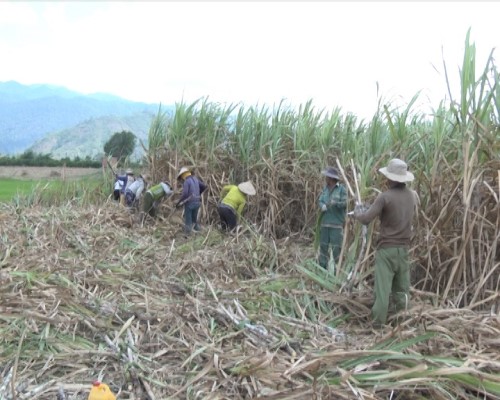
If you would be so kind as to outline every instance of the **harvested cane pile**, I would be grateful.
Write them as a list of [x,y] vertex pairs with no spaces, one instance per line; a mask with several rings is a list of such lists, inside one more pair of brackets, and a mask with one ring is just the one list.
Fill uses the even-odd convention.
[[[391,319],[393,327],[372,331],[368,317],[372,292],[354,289],[351,294],[338,293],[340,283],[308,261],[314,258],[312,247],[286,238],[275,241],[249,228],[235,236],[224,236],[210,226],[188,240],[179,235],[179,218],[163,219],[141,226],[114,203],[99,206],[44,208],[0,205],[1,234],[0,239],[0,331],[0,399],[86,399],[93,379],[108,383],[119,399],[328,399],[437,399],[500,398],[500,319],[497,315],[464,309],[436,307],[432,293],[412,292],[412,309]],[[162,216],[173,214],[168,205],[163,205]]]

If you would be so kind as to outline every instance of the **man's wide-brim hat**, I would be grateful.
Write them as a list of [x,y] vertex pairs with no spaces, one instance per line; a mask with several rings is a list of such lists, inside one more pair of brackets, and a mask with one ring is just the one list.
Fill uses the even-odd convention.
[[325,169],[321,171],[322,175],[333,179],[340,180],[340,177],[338,172],[336,168],[332,167],[328,167]]
[[126,170],[126,174],[129,175],[133,175],[134,174],[133,170],[129,168],[129,169]]
[[250,181],[246,181],[239,184],[238,185],[238,189],[243,193],[247,195],[254,195],[256,194],[256,190],[253,185]]
[[414,175],[408,171],[408,167],[406,163],[399,159],[393,159],[389,162],[387,167],[380,168],[379,171],[389,179],[389,180],[402,183],[409,182],[414,180]]
[[177,176],[177,180],[178,179],[186,172],[190,172],[189,168],[185,167],[182,167],[179,172]]

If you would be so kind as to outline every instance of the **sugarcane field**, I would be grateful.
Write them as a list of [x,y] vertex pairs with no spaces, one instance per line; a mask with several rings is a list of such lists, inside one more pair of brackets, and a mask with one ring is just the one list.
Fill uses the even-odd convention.
[[[492,56],[484,62],[475,58],[475,45],[467,41],[460,73],[461,97],[442,102],[430,117],[417,111],[418,94],[402,109],[381,98],[376,114],[368,122],[338,108],[332,111],[317,109],[312,100],[298,107],[223,105],[203,98],[191,104],[179,103],[170,117],[160,109],[151,125],[143,163],[133,171],[152,185],[166,184],[173,193],[154,203],[155,215],[143,212],[143,200],[131,208],[112,198],[115,171],[105,167],[55,188],[39,185],[28,194],[0,204],[0,327],[1,331],[0,399],[51,399],[86,400],[94,382],[106,383],[111,399],[412,399],[500,399],[500,76]],[[373,324],[374,285],[379,219],[365,226],[350,215],[361,203],[369,207],[384,189],[385,177],[379,172],[393,159],[404,160],[414,179],[408,186],[416,196],[409,253],[410,289],[403,310],[388,309],[387,320],[380,327]],[[318,205],[327,167],[333,168],[346,192],[346,214],[339,257],[329,260],[325,268],[318,264],[321,211]],[[221,230],[218,210],[224,186],[244,183],[252,186],[235,230]],[[180,178],[183,166],[204,185],[198,213],[199,229],[186,233]],[[477,80],[471,71],[484,70]]]

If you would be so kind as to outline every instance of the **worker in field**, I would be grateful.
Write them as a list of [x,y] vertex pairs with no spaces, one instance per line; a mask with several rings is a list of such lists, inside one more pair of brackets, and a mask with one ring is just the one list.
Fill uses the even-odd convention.
[[125,202],[127,206],[131,208],[137,205],[141,198],[143,192],[147,184],[143,176],[140,175],[126,188],[125,193]]
[[179,172],[177,178],[182,185],[182,192],[181,197],[177,203],[176,208],[184,207],[184,232],[187,236],[193,231],[200,231],[201,229],[198,220],[198,214],[201,203],[201,195],[207,188],[206,184],[192,173],[190,169],[186,167],[182,167]]
[[409,269],[409,247],[412,234],[412,221],[417,201],[416,192],[407,188],[406,183],[414,180],[414,175],[409,171],[406,163],[399,159],[392,159],[387,166],[378,170],[387,178],[387,190],[379,194],[370,208],[366,210],[363,206],[356,206],[353,217],[357,220],[366,225],[378,217],[380,218],[380,231],[377,243],[377,249],[375,259],[375,300],[372,310],[372,317],[374,326],[379,327],[385,324],[387,318],[390,296],[392,296],[396,310],[402,310],[408,307],[409,303],[410,274]]
[[149,188],[144,195],[143,210],[144,215],[147,214],[154,218],[157,214],[158,207],[161,201],[173,195],[173,191],[171,185],[167,182],[161,182]]
[[126,178],[124,182],[124,184],[121,189],[120,196],[120,204],[122,205],[126,205],[125,194],[126,191],[135,180],[134,173],[132,169],[128,168],[125,173],[126,173]]
[[319,231],[320,252],[318,262],[323,269],[327,269],[330,258],[330,248],[335,263],[337,264],[339,260],[343,241],[343,230],[345,221],[347,201],[347,193],[344,185],[340,184],[340,177],[337,169],[333,167],[328,167],[320,173],[325,177],[325,184],[319,197],[318,204],[320,210]]
[[256,190],[250,181],[244,182],[237,185],[227,185],[222,188],[221,195],[221,201],[217,208],[220,218],[221,226],[224,231],[229,230],[233,230],[237,227],[238,222],[241,218],[243,210],[247,201],[247,196],[252,196],[256,194]]
[[122,174],[120,175],[116,174],[115,177],[114,187],[113,194],[113,198],[116,202],[120,200],[120,196],[126,186],[127,176],[126,174]]

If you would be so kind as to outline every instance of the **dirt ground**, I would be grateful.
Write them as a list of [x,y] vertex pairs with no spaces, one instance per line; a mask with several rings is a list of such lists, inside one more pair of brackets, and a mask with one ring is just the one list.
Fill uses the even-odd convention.
[[65,179],[66,178],[74,178],[94,174],[102,170],[99,168],[80,168],[58,167],[35,167],[13,166],[0,166],[0,178],[32,179],[59,178]]

